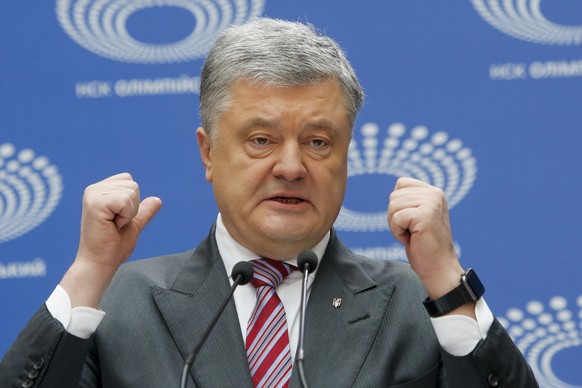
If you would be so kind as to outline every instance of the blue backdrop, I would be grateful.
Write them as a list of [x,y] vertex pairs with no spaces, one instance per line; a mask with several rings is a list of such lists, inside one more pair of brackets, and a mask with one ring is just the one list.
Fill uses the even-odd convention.
[[143,234],[132,259],[191,249],[207,232],[217,213],[210,186],[205,182],[196,144],[198,85],[202,60],[217,33],[228,24],[243,22],[255,14],[311,22],[344,46],[365,88],[368,100],[356,123],[355,138],[350,151],[348,192],[335,228],[353,249],[382,260],[405,260],[404,252],[388,232],[385,217],[388,195],[398,176],[413,176],[443,188],[448,195],[455,243],[463,265],[476,268],[487,287],[486,300],[525,354],[543,387],[582,387],[582,323],[582,291],[579,261],[582,248],[582,175],[579,149],[582,143],[582,3],[574,0],[371,1],[163,0],[53,0],[41,2],[5,1],[0,4],[0,331],[0,355],[4,354],[24,324],[50,293],[75,256],[79,226],[81,198],[85,186],[113,174],[129,170],[140,184],[143,195],[158,195],[164,200],[164,207]]

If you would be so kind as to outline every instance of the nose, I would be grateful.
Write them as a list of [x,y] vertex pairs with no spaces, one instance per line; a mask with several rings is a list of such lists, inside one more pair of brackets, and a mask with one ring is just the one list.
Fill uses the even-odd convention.
[[303,157],[301,150],[301,146],[298,144],[286,144],[280,148],[277,154],[277,158],[274,166],[273,167],[273,175],[284,179],[288,181],[293,181],[302,179],[306,177],[307,170],[304,164]]

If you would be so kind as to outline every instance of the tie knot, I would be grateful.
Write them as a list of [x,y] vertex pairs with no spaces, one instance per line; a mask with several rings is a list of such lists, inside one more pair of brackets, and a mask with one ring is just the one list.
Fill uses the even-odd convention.
[[255,288],[263,286],[269,286],[276,290],[279,285],[296,267],[292,265],[279,261],[264,258],[261,259],[250,261],[254,268],[254,274],[251,282]]

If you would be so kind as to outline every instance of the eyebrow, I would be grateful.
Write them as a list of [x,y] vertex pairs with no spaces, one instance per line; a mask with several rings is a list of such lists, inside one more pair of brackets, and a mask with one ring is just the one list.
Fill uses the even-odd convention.
[[275,121],[265,119],[261,118],[253,118],[241,125],[241,130],[244,131],[250,129],[254,127],[261,127],[271,129],[275,129],[279,127],[279,124]]
[[[245,131],[250,129],[254,127],[259,127],[269,129],[276,129],[280,127],[280,125],[278,121],[261,118],[257,117],[251,119],[246,122],[240,127],[241,131]],[[329,132],[334,133],[339,131],[335,124],[334,126],[332,121],[325,118],[321,118],[307,123],[303,129],[314,130],[321,129]]]
[[337,127],[337,126],[333,125],[333,122],[327,119],[323,118],[321,118],[307,124],[306,128],[311,129],[323,129],[331,132],[335,132]]

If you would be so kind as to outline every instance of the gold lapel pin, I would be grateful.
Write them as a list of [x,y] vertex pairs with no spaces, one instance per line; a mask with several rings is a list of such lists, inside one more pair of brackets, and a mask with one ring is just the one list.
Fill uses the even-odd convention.
[[342,300],[341,298],[337,297],[332,299],[332,306],[337,309],[338,308],[341,306]]

